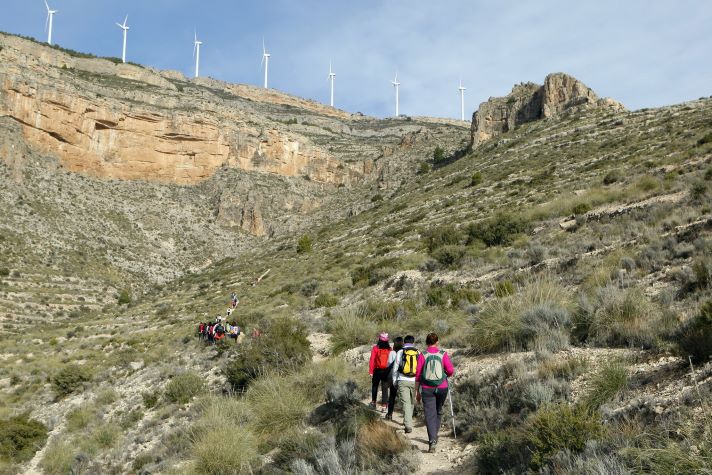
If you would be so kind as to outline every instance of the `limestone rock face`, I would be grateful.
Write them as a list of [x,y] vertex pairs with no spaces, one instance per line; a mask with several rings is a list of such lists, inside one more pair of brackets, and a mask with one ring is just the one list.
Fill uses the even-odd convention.
[[506,132],[521,124],[531,121],[556,117],[566,111],[574,108],[591,107],[608,108],[614,110],[626,110],[619,102],[611,99],[599,99],[595,92],[580,81],[569,75],[561,73],[547,75],[542,86],[532,83],[516,84],[508,96],[496,98],[491,98],[486,102],[482,103],[473,116],[470,147],[473,148],[492,137]]

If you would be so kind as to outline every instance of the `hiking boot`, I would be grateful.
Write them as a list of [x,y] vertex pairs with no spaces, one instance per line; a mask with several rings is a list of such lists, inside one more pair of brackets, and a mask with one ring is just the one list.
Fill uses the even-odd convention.
[[392,414],[386,414],[384,418],[386,420],[392,420]]
[[370,402],[369,404],[369,408],[374,409],[375,411],[376,407],[376,403],[374,402]]
[[382,413],[387,411],[387,405],[381,405],[380,408],[380,412],[382,412]]
[[404,431],[406,434],[411,433],[413,429],[411,428],[406,427],[404,430]]
[[436,453],[437,443],[438,442],[430,442],[429,445],[428,453]]

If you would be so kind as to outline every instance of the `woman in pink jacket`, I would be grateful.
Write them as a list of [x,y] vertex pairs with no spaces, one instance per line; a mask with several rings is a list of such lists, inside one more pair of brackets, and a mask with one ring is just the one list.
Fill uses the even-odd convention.
[[426,338],[427,349],[419,355],[416,376],[415,392],[418,403],[422,399],[429,442],[429,453],[435,453],[438,440],[438,432],[441,424],[443,409],[448,393],[448,378],[454,374],[454,368],[448,354],[438,348],[438,336],[434,333],[429,333]]

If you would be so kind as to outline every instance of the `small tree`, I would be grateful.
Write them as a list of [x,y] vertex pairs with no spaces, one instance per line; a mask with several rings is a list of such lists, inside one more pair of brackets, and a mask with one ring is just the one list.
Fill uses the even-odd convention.
[[418,173],[418,174],[422,175],[423,174],[427,174],[430,170],[430,165],[426,162],[421,162],[419,166]]
[[131,302],[131,297],[129,292],[128,289],[123,289],[118,296],[118,304],[121,305],[127,304]]
[[445,152],[443,148],[437,145],[433,152],[433,162],[437,164],[445,160]]
[[306,253],[311,252],[312,248],[312,238],[308,235],[304,235],[298,240],[297,247],[297,253]]
[[481,172],[477,171],[475,172],[474,172],[471,178],[470,186],[474,187],[482,183],[483,178]]

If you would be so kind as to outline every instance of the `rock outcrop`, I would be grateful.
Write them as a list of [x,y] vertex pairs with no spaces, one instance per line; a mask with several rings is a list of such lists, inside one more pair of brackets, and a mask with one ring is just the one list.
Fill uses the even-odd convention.
[[532,83],[526,83],[515,85],[510,94],[504,97],[492,98],[481,104],[478,110],[474,113],[472,122],[470,147],[473,148],[492,137],[513,129],[520,124],[542,119],[546,119],[558,116],[564,112],[573,108],[596,107],[617,110],[626,110],[619,102],[608,98],[600,99],[593,90],[572,76],[562,73],[549,74],[545,79],[543,86]]

